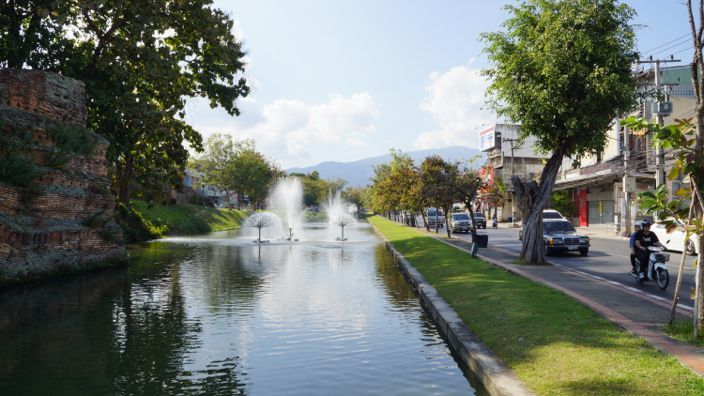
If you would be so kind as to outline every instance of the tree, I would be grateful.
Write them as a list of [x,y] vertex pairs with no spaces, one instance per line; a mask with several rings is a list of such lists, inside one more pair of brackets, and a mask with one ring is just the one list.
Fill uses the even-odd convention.
[[[451,238],[448,216],[457,197],[457,184],[458,164],[449,163],[443,160],[440,156],[434,155],[425,158],[420,168],[421,178],[424,189],[424,195],[429,198],[429,203],[433,206],[443,209],[447,236]],[[436,234],[439,226],[436,221]]]
[[0,67],[15,68],[21,68],[27,64],[38,65],[47,61],[47,53],[54,53],[69,45],[69,40],[62,34],[61,30],[75,15],[72,2],[68,1],[42,0],[15,0],[0,2]]
[[[699,205],[695,206],[693,215],[700,223],[704,223],[704,165],[704,86],[701,73],[704,66],[704,1],[699,1],[698,10],[692,4],[692,0],[687,0],[687,7],[694,50],[693,60],[691,66],[691,75],[696,101],[694,123],[691,137],[695,140],[691,152],[683,152],[687,161],[685,170],[690,176],[693,192],[696,196]],[[699,259],[695,275],[696,284],[695,291],[695,334],[704,332],[704,270]],[[698,252],[704,252],[704,233],[698,233]],[[698,25],[694,15],[699,17]]]
[[276,164],[266,159],[262,153],[256,152],[253,141],[245,141],[233,160],[232,169],[232,173],[233,185],[238,192],[239,202],[241,206],[244,194],[248,195],[251,202],[255,208],[261,208],[271,186],[276,179],[283,177],[283,173]]
[[372,186],[370,190],[370,197],[371,209],[376,212],[384,214],[392,210],[398,206],[398,203],[394,199],[393,195],[389,194],[392,182],[390,177],[391,173],[391,168],[390,164],[381,164],[373,166],[374,174],[372,178]]
[[504,23],[505,32],[486,33],[481,36],[486,45],[485,51],[493,65],[483,73],[490,78],[488,103],[500,115],[521,123],[520,138],[536,137],[536,149],[551,154],[541,174],[539,183],[532,181],[524,182],[514,176],[512,181],[519,203],[528,214],[523,223],[524,236],[521,257],[532,263],[543,262],[542,211],[550,196],[560,166],[565,156],[574,156],[578,159],[584,155],[602,151],[605,144],[607,130],[616,116],[632,107],[635,95],[635,83],[631,73],[631,66],[637,55],[634,49],[634,33],[630,21],[635,13],[631,8],[614,0],[529,0],[519,5],[506,7],[511,17]]
[[552,207],[563,215],[570,219],[574,217],[575,211],[575,205],[568,193],[565,191],[556,191],[551,194]]
[[211,185],[223,191],[227,194],[228,200],[232,192],[235,192],[236,186],[234,175],[235,161],[239,152],[245,147],[253,146],[252,141],[238,141],[229,135],[214,134],[208,138],[204,147],[204,152],[194,159],[194,167],[199,171],[203,173],[203,178],[202,183]]
[[241,74],[244,70],[244,52],[232,33],[233,21],[223,12],[213,7],[211,0],[159,0],[146,2],[130,1],[78,1],[19,0],[2,3],[3,21],[0,25],[0,62],[10,67],[25,67],[55,71],[86,82],[88,126],[111,142],[107,155],[119,201],[127,204],[135,182],[143,184],[152,183],[154,175],[164,175],[161,183],[172,184],[182,173],[188,156],[184,141],[197,151],[201,149],[201,135],[184,121],[186,97],[208,97],[211,107],[222,106],[231,116],[240,114],[234,102],[250,92]]
[[288,176],[298,177],[301,181],[303,189],[303,204],[308,207],[316,206],[317,207],[321,206],[326,200],[330,193],[334,194],[338,191],[342,191],[342,189],[347,182],[338,178],[331,180],[322,179],[317,171],[314,171],[308,174],[300,173],[292,173]]
[[[486,186],[482,179],[474,170],[466,168],[460,170],[456,166],[457,172],[451,179],[452,185],[455,195],[455,199],[464,203],[469,212],[470,218],[474,220],[474,213],[472,208],[472,204],[477,197],[480,190]],[[472,224],[473,236],[476,232],[476,223],[472,220]]]
[[343,191],[342,195],[345,200],[350,203],[356,206],[358,216],[361,216],[364,208],[364,204],[367,187],[349,187]]

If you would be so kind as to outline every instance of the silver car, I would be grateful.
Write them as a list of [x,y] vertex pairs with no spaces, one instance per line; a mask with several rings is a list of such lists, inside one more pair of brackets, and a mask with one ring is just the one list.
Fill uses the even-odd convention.
[[465,232],[465,233],[470,231],[471,225],[469,215],[466,213],[453,213],[451,219],[450,230],[454,233]]

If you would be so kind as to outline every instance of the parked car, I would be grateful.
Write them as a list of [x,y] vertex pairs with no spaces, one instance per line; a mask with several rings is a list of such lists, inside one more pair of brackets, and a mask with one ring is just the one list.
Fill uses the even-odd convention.
[[[545,219],[552,220],[554,219],[559,220],[567,220],[561,213],[556,210],[552,209],[544,209],[543,212],[543,220],[547,220]],[[523,233],[523,229],[519,230],[519,240],[522,240]],[[521,220],[521,224],[522,226],[522,222]]]
[[476,229],[477,228],[481,228],[486,229],[486,219],[482,213],[476,212],[475,211],[473,219],[475,224]]
[[455,233],[462,232],[469,232],[471,227],[469,215],[467,213],[463,213],[453,213],[451,219],[450,227],[451,232]]
[[438,226],[442,228],[444,225],[445,220],[444,219],[444,212],[440,209],[428,208],[426,212],[426,217],[428,224],[428,226],[433,228],[436,227],[436,218]]
[[588,255],[590,244],[589,236],[578,235],[574,227],[568,220],[560,219],[549,219],[543,221],[543,236],[545,243],[545,255],[548,256],[554,253],[560,252],[577,251],[583,256]]
[[[658,239],[663,245],[668,250],[681,252],[684,244],[685,232],[682,224],[675,223],[670,226],[670,230],[668,233],[668,226],[664,223],[656,223],[651,226],[651,231],[657,235]],[[687,242],[686,253],[689,255],[698,255],[698,250],[697,241],[698,237],[696,234],[692,234]]]
[[544,209],[543,212],[543,219],[566,219],[561,213],[556,210],[552,209]]

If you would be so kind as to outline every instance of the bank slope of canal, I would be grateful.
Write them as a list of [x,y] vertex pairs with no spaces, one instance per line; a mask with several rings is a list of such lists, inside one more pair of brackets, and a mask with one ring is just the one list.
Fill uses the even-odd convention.
[[169,236],[182,236],[203,234],[211,232],[235,229],[239,228],[250,212],[244,210],[216,208],[190,204],[181,204],[165,206],[133,199],[129,209],[121,205],[118,208],[119,217],[128,243],[137,242]]
[[683,366],[674,358],[658,351],[641,339],[630,334],[598,315],[567,295],[517,276],[477,259],[469,257],[466,253],[426,236],[415,230],[376,216],[368,219],[422,275],[455,310],[464,322],[530,389],[538,394],[600,394],[677,395],[704,394],[704,379]]

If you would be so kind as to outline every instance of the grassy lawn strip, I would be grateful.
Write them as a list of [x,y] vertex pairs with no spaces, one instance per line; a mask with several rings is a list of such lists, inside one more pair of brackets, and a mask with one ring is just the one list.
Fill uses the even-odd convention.
[[188,204],[165,206],[156,205],[137,200],[133,200],[131,204],[133,212],[139,217],[148,231],[156,237],[161,237],[167,235],[193,235],[238,228],[248,215],[247,211],[232,209],[224,209]]
[[417,232],[412,228],[401,226],[378,216],[369,219],[423,275],[458,313],[470,329],[474,332],[537,394],[590,394],[685,395],[704,394],[704,380],[683,366],[674,358],[658,351],[641,339],[631,335],[596,314],[567,295],[535,283],[473,258],[458,250]]

